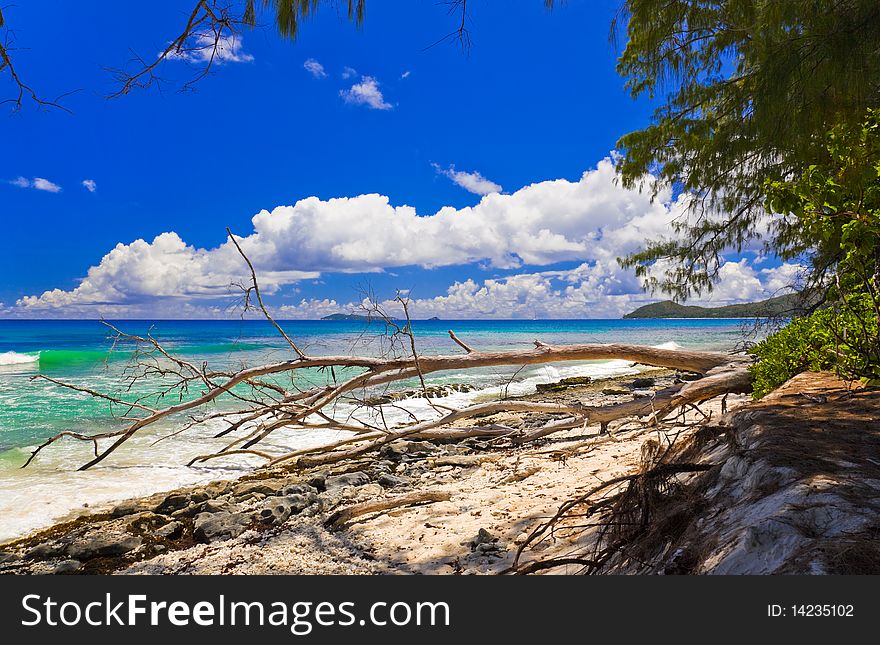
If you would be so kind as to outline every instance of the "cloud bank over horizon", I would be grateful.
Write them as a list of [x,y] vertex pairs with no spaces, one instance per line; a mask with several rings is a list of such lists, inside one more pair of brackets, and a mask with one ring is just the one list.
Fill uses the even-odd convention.
[[[615,317],[658,298],[645,293],[632,271],[621,269],[616,259],[638,249],[647,240],[668,236],[672,220],[686,216],[688,198],[663,191],[652,201],[649,192],[623,188],[616,180],[613,159],[605,158],[575,182],[564,179],[536,182],[507,195],[489,191],[476,205],[462,208],[444,207],[430,215],[419,215],[411,205],[392,205],[389,196],[370,194],[323,200],[314,196],[258,213],[252,219],[253,230],[237,239],[257,270],[264,292],[277,295],[272,306],[284,318],[315,318],[357,307],[358,303],[317,297],[290,302],[281,288],[329,274],[380,273],[404,266],[426,270],[458,266],[460,275],[441,293],[414,293],[410,312],[417,318],[590,318]],[[171,230],[152,239],[121,243],[104,256],[72,290],[54,289],[20,298],[15,305],[0,311],[11,316],[225,317],[238,290],[231,284],[246,282],[246,266],[230,240],[212,249],[195,248]],[[764,266],[766,258],[735,257],[722,266],[719,285],[705,302],[724,304],[760,299],[782,292],[797,280],[798,265]]]

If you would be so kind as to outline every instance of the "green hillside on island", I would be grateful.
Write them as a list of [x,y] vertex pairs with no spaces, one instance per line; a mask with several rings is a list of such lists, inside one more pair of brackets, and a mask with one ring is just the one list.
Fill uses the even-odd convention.
[[328,321],[369,321],[373,319],[365,315],[353,314],[335,313],[322,317],[321,320]]
[[716,307],[706,307],[691,305],[683,305],[670,301],[663,301],[643,306],[623,316],[624,319],[665,318],[756,318],[780,316],[795,316],[804,311],[804,301],[801,294],[788,294],[756,302]]

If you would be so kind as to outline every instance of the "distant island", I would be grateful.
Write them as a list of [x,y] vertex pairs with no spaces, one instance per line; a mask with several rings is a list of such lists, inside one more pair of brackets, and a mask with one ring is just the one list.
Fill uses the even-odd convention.
[[788,294],[757,302],[715,307],[689,306],[676,303],[672,301],[663,301],[643,306],[623,316],[624,319],[668,318],[756,318],[780,316],[792,316],[796,315],[804,310],[804,297],[800,294]]
[[331,321],[361,321],[368,322],[372,320],[370,316],[355,314],[334,313],[323,317],[320,320]]

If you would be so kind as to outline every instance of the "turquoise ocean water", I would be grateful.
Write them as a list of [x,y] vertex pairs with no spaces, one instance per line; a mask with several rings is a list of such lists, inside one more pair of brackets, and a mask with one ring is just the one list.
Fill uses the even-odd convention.
[[[134,439],[97,467],[83,473],[75,470],[91,456],[91,445],[66,439],[47,450],[25,471],[20,467],[36,444],[65,429],[89,434],[121,426],[107,402],[64,389],[34,376],[40,374],[96,390],[133,396],[148,393],[143,384],[123,393],[125,370],[130,365],[131,349],[123,346],[113,349],[107,328],[97,321],[48,321],[0,320],[0,541],[54,522],[87,505],[94,507],[117,500],[202,481],[235,476],[259,462],[215,461],[193,469],[183,465],[193,456],[217,449],[229,440],[211,438],[221,426],[209,424],[155,443],[187,422],[187,418],[171,418]],[[727,351],[739,346],[747,333],[750,323],[738,320],[683,320],[430,321],[413,322],[419,353],[429,354],[461,352],[446,335],[450,328],[475,349],[529,348],[535,338],[551,344],[620,342]],[[151,334],[168,348],[196,363],[206,362],[213,368],[233,368],[289,358],[292,352],[267,322],[250,321],[123,321],[118,325],[128,333]],[[535,384],[573,375],[610,376],[636,372],[622,360],[529,367],[518,371],[516,367],[483,369],[465,374],[443,373],[430,376],[430,383],[465,382],[477,386],[478,391],[450,396],[450,406],[499,395],[499,386],[513,379],[506,391],[514,394],[532,392]],[[288,334],[310,354],[380,354],[388,349],[383,325],[349,321],[291,321],[283,323]],[[336,432],[314,430],[277,432],[264,447],[283,451],[338,439]],[[316,372],[299,376],[298,387],[324,382],[326,375]],[[402,406],[419,416],[432,413],[418,400]],[[352,413],[343,404],[332,412],[341,417]],[[232,404],[230,400],[217,402],[219,410]],[[387,410],[394,421],[394,414],[405,415],[403,410]]]

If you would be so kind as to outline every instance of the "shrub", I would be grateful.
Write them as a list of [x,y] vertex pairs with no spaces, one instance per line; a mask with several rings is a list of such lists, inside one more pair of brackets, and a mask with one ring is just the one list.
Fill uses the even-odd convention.
[[761,398],[797,374],[806,371],[834,370],[842,377],[849,380],[860,379],[868,385],[880,385],[880,362],[877,317],[870,298],[865,296],[852,296],[841,305],[820,310],[808,316],[796,319],[754,347],[750,352],[759,359],[750,369],[753,376],[753,397]]

